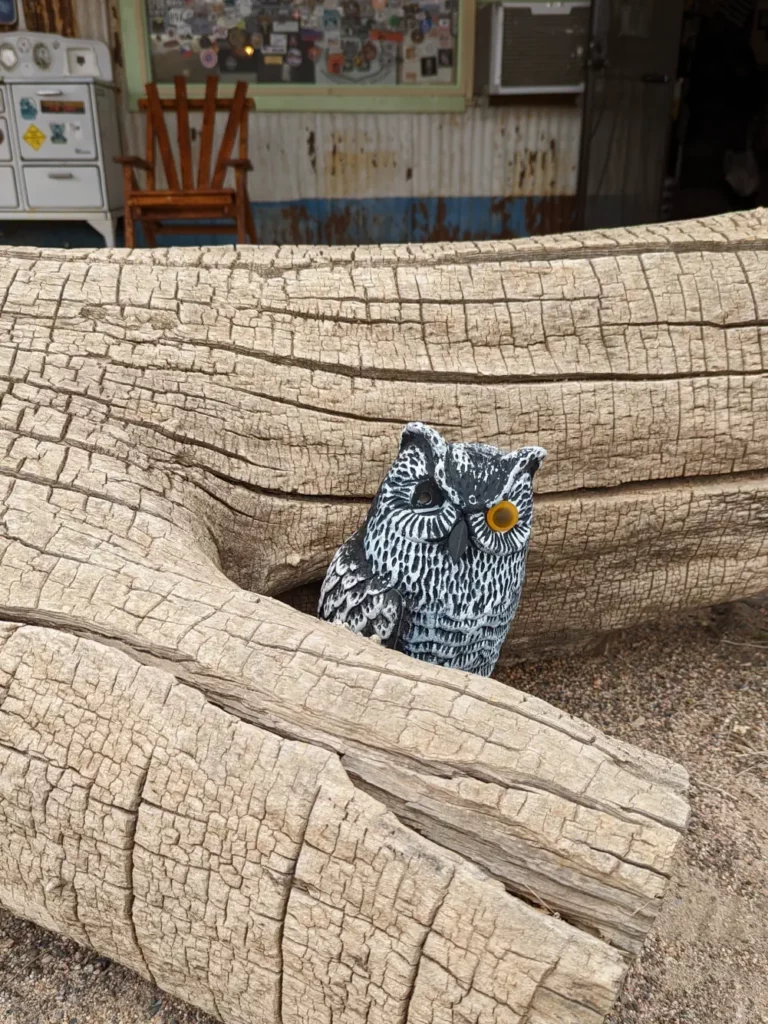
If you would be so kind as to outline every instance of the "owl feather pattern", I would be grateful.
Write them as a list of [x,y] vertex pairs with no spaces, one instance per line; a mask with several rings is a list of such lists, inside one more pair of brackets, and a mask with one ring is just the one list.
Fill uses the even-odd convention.
[[325,620],[342,625],[420,660],[490,676],[520,600],[532,523],[533,500],[532,477],[546,454],[544,448],[529,446],[507,453],[481,443],[447,443],[436,430],[421,423],[408,423],[402,434],[399,452],[376,495],[364,525],[338,549],[330,565],[321,590],[319,616]]

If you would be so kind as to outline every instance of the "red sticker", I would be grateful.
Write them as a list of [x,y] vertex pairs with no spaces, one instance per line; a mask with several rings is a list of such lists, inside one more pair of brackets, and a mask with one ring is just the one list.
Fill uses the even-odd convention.
[[369,34],[369,37],[374,40],[381,41],[388,41],[396,43],[401,43],[404,37],[402,32],[380,30],[378,29],[372,29]]
[[200,52],[200,60],[203,67],[207,69],[212,69],[218,64],[218,56],[215,50],[211,49],[205,49]]

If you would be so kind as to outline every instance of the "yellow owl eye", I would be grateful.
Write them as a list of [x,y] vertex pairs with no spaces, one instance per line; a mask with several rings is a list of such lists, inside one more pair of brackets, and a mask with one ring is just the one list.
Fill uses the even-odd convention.
[[517,507],[509,501],[503,500],[490,508],[486,514],[486,520],[490,528],[495,532],[504,533],[513,528],[517,523],[519,519],[519,513]]

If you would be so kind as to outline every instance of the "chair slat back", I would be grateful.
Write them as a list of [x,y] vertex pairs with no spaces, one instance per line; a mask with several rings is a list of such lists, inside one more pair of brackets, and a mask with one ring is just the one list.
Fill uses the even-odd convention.
[[147,93],[147,111],[157,143],[164,169],[169,190],[179,191],[179,182],[168,135],[156,85],[149,82],[146,87]]
[[[154,159],[155,141],[152,120],[148,113],[145,109],[145,131],[146,153],[146,160],[150,168],[147,172],[147,177],[146,188],[149,190],[155,190],[155,184]],[[147,101],[141,100],[140,104],[145,103]]]
[[[175,99],[161,99],[154,83],[146,84],[146,97],[139,100],[139,108],[146,112],[146,130],[147,162],[154,168],[154,153],[157,146],[165,173],[168,190],[189,192],[222,188],[228,170],[227,165],[237,140],[239,159],[247,159],[247,112],[255,106],[247,96],[247,83],[238,81],[233,98],[221,98],[217,96],[218,78],[212,75],[207,78],[204,99],[190,99],[187,94],[186,79],[181,75],[174,79]],[[202,110],[201,140],[196,183],[193,168],[189,119],[189,111]],[[177,131],[181,184],[175,163],[164,118],[164,111],[175,111],[177,118]],[[221,145],[211,174],[216,111],[229,111]],[[147,174],[147,189],[155,189],[155,174],[153,170]]]
[[244,81],[240,81],[237,85],[221,145],[217,159],[211,184],[214,189],[222,188],[227,169],[227,161],[231,158],[232,150],[239,129],[242,133],[242,114],[245,109],[247,86]]
[[210,180],[210,164],[213,145],[213,136],[215,124],[215,120],[218,78],[214,76],[207,77],[203,113],[203,119],[198,172],[198,189],[208,189]]
[[177,117],[177,133],[181,171],[182,184],[185,191],[194,189],[188,108],[186,80],[183,76],[176,76],[174,80],[175,86]]

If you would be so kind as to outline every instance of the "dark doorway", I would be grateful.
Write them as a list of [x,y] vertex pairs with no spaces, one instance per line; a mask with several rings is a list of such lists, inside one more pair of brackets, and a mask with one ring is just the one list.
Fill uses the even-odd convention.
[[768,3],[763,0],[698,0],[685,12],[679,67],[679,111],[673,126],[668,167],[667,192],[664,215],[675,219],[704,216],[760,205],[768,200],[768,140],[766,136],[766,83],[768,79]]
[[584,227],[594,228],[636,224],[659,219],[673,113],[684,0],[593,0],[591,41],[588,55],[579,193],[581,217]]

